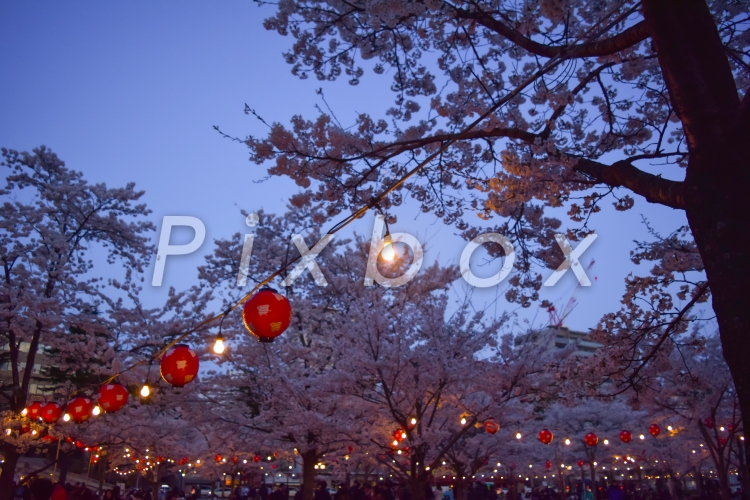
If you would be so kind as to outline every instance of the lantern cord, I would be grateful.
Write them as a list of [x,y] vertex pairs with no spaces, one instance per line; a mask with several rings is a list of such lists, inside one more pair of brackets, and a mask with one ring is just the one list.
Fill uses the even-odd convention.
[[[478,125],[501,107],[517,96],[537,79],[549,72],[567,60],[567,55],[579,41],[584,40],[593,41],[627,18],[639,8],[641,2],[639,1],[629,9],[619,15],[600,29],[594,31],[595,25],[586,33],[580,35],[566,48],[553,57],[538,70],[527,78],[502,98],[498,100],[480,116],[463,129],[461,133],[452,139],[443,143],[442,146],[360,208],[333,226],[326,234],[331,235],[335,234],[373,208],[379,209],[379,204],[391,193],[402,186],[409,179],[419,172],[432,161],[454,144],[466,138],[469,133]],[[194,327],[186,331],[168,343],[156,353],[149,358],[135,362],[120,372],[108,378],[103,384],[109,383],[119,375],[147,362],[151,363],[162,356],[168,349],[217,320],[221,320],[238,307],[259,290],[299,261],[303,257],[300,255],[290,260],[257,284],[246,294],[223,312],[209,317]],[[370,170],[378,168],[386,162],[388,158],[384,158],[373,166]],[[620,7],[618,6],[600,20],[597,25],[610,16]],[[403,151],[406,146],[402,146],[396,155]]]

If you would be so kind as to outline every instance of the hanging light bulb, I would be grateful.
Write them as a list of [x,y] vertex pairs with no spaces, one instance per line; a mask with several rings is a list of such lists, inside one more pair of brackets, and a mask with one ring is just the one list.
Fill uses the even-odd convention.
[[224,352],[225,348],[223,336],[220,332],[216,338],[213,348],[213,351],[217,354],[221,354]]
[[467,421],[465,417],[462,417],[460,422],[461,422],[462,425],[466,425]]
[[384,245],[382,250],[380,254],[383,259],[387,261],[392,261],[396,257],[396,253],[393,245],[393,241],[391,235],[386,227],[386,233],[383,240]]
[[93,408],[92,413],[95,417],[96,416],[100,415],[101,411],[101,410],[100,406],[97,405]]
[[140,392],[141,397],[145,398],[149,397],[150,393],[150,389],[148,385],[144,383],[144,384]]
[[66,422],[70,421],[71,418],[69,414],[67,413],[66,412],[63,416],[63,420]]

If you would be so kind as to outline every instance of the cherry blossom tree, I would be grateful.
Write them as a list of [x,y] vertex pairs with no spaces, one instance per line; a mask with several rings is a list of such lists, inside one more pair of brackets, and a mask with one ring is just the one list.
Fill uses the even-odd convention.
[[[110,371],[114,355],[108,333],[110,319],[107,315],[107,301],[119,293],[122,287],[135,287],[134,278],[143,271],[151,252],[147,234],[155,227],[145,217],[149,212],[144,205],[136,203],[142,194],[131,183],[122,188],[108,188],[103,184],[88,184],[81,173],[69,169],[54,153],[41,146],[30,154],[2,149],[6,184],[0,195],[3,199],[0,236],[2,248],[3,278],[0,293],[0,333],[5,350],[3,357],[8,364],[12,378],[0,391],[0,396],[7,406],[2,418],[10,423],[16,420],[32,398],[31,386],[48,382],[53,390],[60,381],[50,370],[40,370],[38,356],[43,353],[52,356],[57,370],[85,378]],[[0,498],[9,498],[17,458],[32,444],[15,438],[11,429],[11,435],[3,434],[1,444],[5,458],[0,477]],[[98,266],[107,266],[107,274],[100,274]],[[69,379],[65,386],[70,387],[75,381]]]
[[[719,323],[723,348],[745,416],[750,419],[750,350],[746,282],[750,274],[747,256],[750,244],[742,215],[750,182],[746,175],[749,120],[748,3],[719,0],[608,2],[454,2],[435,0],[425,2],[303,0],[277,3],[275,14],[264,21],[266,28],[295,39],[286,57],[295,76],[329,81],[344,78],[354,86],[364,78],[387,78],[395,101],[380,116],[359,113],[352,124],[328,111],[313,119],[294,116],[289,127],[274,122],[267,137],[247,137],[253,163],[273,162],[268,173],[292,178],[305,190],[291,199],[297,205],[322,202],[328,216],[370,205],[387,211],[412,196],[424,210],[465,231],[467,239],[478,233],[467,214],[499,219],[493,230],[510,236],[519,250],[507,299],[527,306],[538,297],[542,271],[534,262],[553,269],[562,261],[551,236],[564,230],[554,208],[565,208],[572,220],[567,235],[579,238],[592,230],[593,216],[609,198],[617,210],[629,210],[641,199],[685,212],[688,223],[683,239],[694,251],[692,266],[703,278],[684,283],[682,289],[663,292],[662,310],[677,318],[681,310],[709,297]],[[625,306],[644,289],[632,279],[623,300]],[[642,340],[641,320],[630,319],[631,340]],[[668,271],[674,252],[665,250],[658,259]],[[650,363],[649,357],[633,359],[635,366]]]

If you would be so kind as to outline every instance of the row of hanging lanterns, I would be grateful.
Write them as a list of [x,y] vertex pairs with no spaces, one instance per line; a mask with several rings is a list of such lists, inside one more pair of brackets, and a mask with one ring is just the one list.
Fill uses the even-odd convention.
[[[271,342],[285,331],[290,324],[292,311],[288,299],[268,287],[259,291],[245,303],[243,311],[244,323],[249,332],[261,342]],[[93,401],[86,397],[76,397],[66,407],[65,420],[72,420],[77,423],[82,423],[88,420],[91,415],[97,415],[102,409],[106,412],[116,412],[128,402],[128,390],[120,384],[113,383],[101,386],[98,395],[98,405],[94,405]],[[200,364],[197,354],[188,345],[180,344],[169,349],[160,359],[160,373],[162,378],[173,387],[182,387],[196,378],[198,373]],[[55,402],[45,403],[33,402],[22,412],[32,420],[41,419],[50,424],[57,422],[63,414],[62,406]],[[141,397],[148,397],[151,391],[146,380],[141,390]],[[223,340],[219,334],[214,350],[223,352]]]
[[[120,384],[110,383],[100,387],[96,404],[88,397],[77,397],[69,402],[64,413],[61,405],[55,402],[33,402],[21,413],[32,420],[42,420],[49,424],[56,423],[62,416],[66,422],[70,420],[76,423],[83,423],[93,415],[98,415],[101,411],[114,412],[125,406],[129,395],[127,389]],[[291,322],[292,310],[288,299],[271,288],[263,288],[244,303],[243,320],[248,331],[261,342],[271,342],[288,328]],[[160,376],[173,387],[181,387],[196,379],[200,364],[197,354],[188,345],[180,344],[167,350],[160,360]],[[221,333],[218,334],[214,348],[215,352],[222,353],[224,349]],[[140,391],[141,396],[145,398],[151,394],[147,379]]]
[[[543,429],[539,432],[538,437],[539,441],[546,445],[550,445],[554,438],[553,433],[547,429]],[[584,441],[587,446],[592,447],[596,446],[599,442],[599,438],[595,433],[591,432],[584,436]],[[619,433],[620,440],[624,443],[629,443],[632,439],[632,433],[628,430],[624,430]],[[656,438],[661,432],[660,426],[656,424],[652,424],[649,428],[649,433]],[[566,438],[565,445],[570,444],[570,440]],[[605,444],[608,444],[608,440],[605,440]],[[644,439],[642,435],[640,439]]]

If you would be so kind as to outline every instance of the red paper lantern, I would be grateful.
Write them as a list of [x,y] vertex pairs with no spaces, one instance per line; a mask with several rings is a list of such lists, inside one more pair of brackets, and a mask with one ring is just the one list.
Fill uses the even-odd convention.
[[22,424],[21,425],[19,429],[19,434],[23,435],[24,434],[28,433],[31,431],[31,427],[30,423],[27,422]]
[[97,400],[100,407],[107,412],[114,412],[122,408],[127,403],[129,395],[127,389],[123,386],[119,384],[107,384],[100,387]]
[[649,428],[649,433],[653,436],[655,437],[659,435],[661,431],[660,427],[656,424],[652,424]]
[[348,453],[353,453],[354,449],[350,444],[348,447]]
[[619,435],[620,440],[624,443],[629,443],[632,439],[632,434],[631,432],[627,430],[623,430]]
[[582,468],[584,465],[584,461],[582,460],[578,460],[577,463],[578,466]]
[[256,455],[253,457],[253,461],[256,463],[260,462],[261,461],[261,457],[258,455]]
[[216,454],[214,458],[216,462],[221,462],[223,457],[219,454]]
[[486,432],[490,434],[494,434],[498,432],[500,428],[500,425],[493,419],[487,419],[484,423],[484,428]]
[[706,417],[703,422],[706,428],[710,429],[714,428],[714,420],[710,417]]
[[169,349],[162,358],[160,364],[160,372],[163,379],[172,386],[181,387],[195,379],[198,373],[199,367],[199,360],[195,352],[186,345],[179,344]]
[[271,465],[272,469],[276,469],[277,468],[277,464],[273,464]]
[[549,445],[553,440],[554,436],[552,432],[547,429],[543,429],[539,432],[538,437],[539,441],[546,445]]
[[34,402],[26,408],[26,416],[33,420],[38,420],[41,416],[42,404],[39,402]]
[[85,448],[85,444],[83,442],[79,441],[75,441],[75,445],[80,449],[84,449]]
[[43,406],[41,411],[41,415],[45,422],[49,424],[52,424],[58,421],[62,414],[62,407],[58,403],[54,402],[50,402]]
[[721,437],[718,439],[718,443],[721,447],[722,446],[726,445],[727,442],[727,438]]
[[91,416],[94,405],[93,401],[86,397],[77,397],[68,403],[66,410],[67,412],[75,423],[82,423],[88,420]]
[[243,311],[243,319],[247,330],[261,342],[272,342],[274,338],[280,335],[287,329],[291,322],[292,310],[289,302],[284,296],[269,288],[263,288],[244,304]]
[[585,444],[591,447],[595,446],[598,444],[599,438],[593,433],[589,433],[585,435],[584,440]]
[[728,426],[728,431],[731,432],[734,430],[734,426],[733,423],[730,423]]
[[238,462],[238,457],[234,456],[232,457],[230,458],[232,459],[230,459],[233,464],[237,464]]
[[548,471],[551,470],[552,466],[552,463],[550,461],[546,461],[545,464],[545,466]]
[[159,456],[156,457],[156,462],[159,464],[163,463],[166,460],[165,457]]

